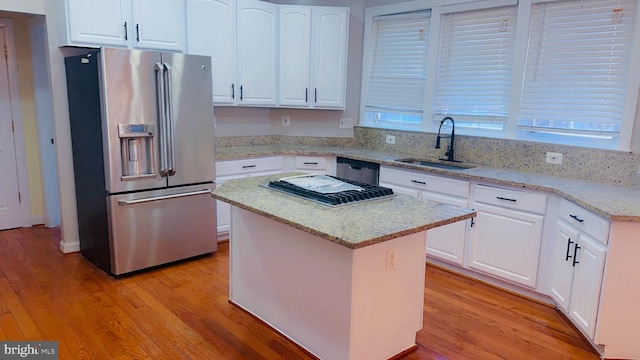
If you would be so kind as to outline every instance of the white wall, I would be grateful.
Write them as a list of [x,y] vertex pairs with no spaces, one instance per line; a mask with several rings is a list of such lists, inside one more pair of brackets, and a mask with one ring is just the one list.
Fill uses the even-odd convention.
[[60,6],[62,0],[0,0],[0,11],[15,12],[26,14],[44,15],[46,24],[46,37],[48,44],[46,49],[42,52],[47,59],[48,68],[43,70],[49,78],[51,86],[50,93],[52,108],[52,114],[59,185],[58,189],[59,199],[62,240],[60,246],[63,252],[79,250],[78,230],[75,201],[75,187],[74,183],[67,99],[64,59],[58,47],[60,36],[57,25],[64,22],[60,17],[64,8]]

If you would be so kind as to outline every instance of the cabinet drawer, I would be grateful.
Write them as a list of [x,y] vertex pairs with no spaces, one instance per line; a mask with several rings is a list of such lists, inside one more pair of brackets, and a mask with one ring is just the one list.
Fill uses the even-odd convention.
[[546,210],[546,195],[537,193],[531,193],[483,185],[475,185],[475,202],[482,203],[529,212],[544,214]]
[[394,184],[399,186],[412,188],[424,191],[435,192],[458,197],[469,198],[469,182],[462,180],[452,179],[447,177],[430,175],[416,171],[406,170],[400,170],[383,166],[380,170],[379,179],[380,183]]
[[610,222],[581,207],[562,198],[560,206],[559,216],[567,222],[577,229],[590,235],[602,243],[606,245],[608,241]]
[[216,176],[218,177],[241,174],[246,174],[269,171],[282,171],[283,167],[283,160],[281,156],[276,156],[274,157],[268,157],[244,159],[219,161],[215,164],[216,172]]
[[309,169],[318,170],[322,170],[327,168],[327,164],[326,157],[314,156],[296,156],[295,161],[295,169],[300,170]]

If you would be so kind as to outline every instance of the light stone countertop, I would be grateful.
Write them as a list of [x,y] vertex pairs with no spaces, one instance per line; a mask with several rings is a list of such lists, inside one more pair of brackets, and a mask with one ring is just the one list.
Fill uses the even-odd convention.
[[353,249],[359,248],[474,217],[476,212],[467,209],[414,198],[406,195],[399,195],[389,198],[335,207],[324,205],[260,186],[272,180],[301,173],[291,173],[229,180],[212,192],[212,197],[238,207],[288,225],[313,235]]
[[471,169],[457,170],[447,170],[401,163],[394,160],[410,156],[400,154],[388,153],[359,148],[327,147],[285,145],[253,145],[255,146],[216,147],[216,160],[224,160],[253,157],[291,154],[292,155],[339,156],[408,169],[443,175],[480,182],[543,191],[556,194],[611,221],[635,221],[640,222],[640,188],[630,187],[612,185],[575,179],[502,169],[479,165]]

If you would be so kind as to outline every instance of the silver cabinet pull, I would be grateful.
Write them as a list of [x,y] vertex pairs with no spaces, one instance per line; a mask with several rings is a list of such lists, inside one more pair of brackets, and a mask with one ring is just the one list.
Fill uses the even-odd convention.
[[118,205],[124,206],[137,204],[158,201],[171,199],[184,197],[198,195],[206,194],[210,194],[212,190],[206,189],[196,191],[169,195],[154,197],[137,199],[135,200],[119,200]]

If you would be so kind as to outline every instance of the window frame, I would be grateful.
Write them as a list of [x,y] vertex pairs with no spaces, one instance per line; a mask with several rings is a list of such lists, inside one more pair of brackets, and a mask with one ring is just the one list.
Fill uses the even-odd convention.
[[[516,0],[492,0],[474,1],[456,0],[424,1],[415,0],[396,4],[365,8],[365,20],[361,84],[360,125],[369,127],[428,132],[436,132],[440,121],[433,116],[436,92],[441,33],[441,15],[446,13],[504,6],[511,4]],[[368,61],[371,53],[371,20],[375,16],[404,12],[418,11],[421,10],[431,10],[431,16],[427,62],[427,71],[425,83],[422,123],[411,125],[384,124],[366,123],[364,117],[364,102],[367,86]],[[625,102],[618,141],[615,147],[589,144],[577,144],[578,146],[601,149],[610,149],[624,151],[636,151],[640,150],[640,91],[640,67],[632,64],[640,64],[640,10],[636,12],[635,27],[630,58],[629,80],[627,86]],[[520,109],[521,92],[524,81],[524,72],[528,46],[516,46],[513,60],[511,90],[505,130],[498,134],[481,131],[466,131],[462,129],[456,132],[464,135],[541,142],[559,145],[577,145],[567,141],[548,141],[543,135],[539,138],[531,137],[524,139],[519,136],[518,128]],[[516,44],[528,44],[532,4],[542,2],[561,1],[565,0],[518,0],[517,5]]]

